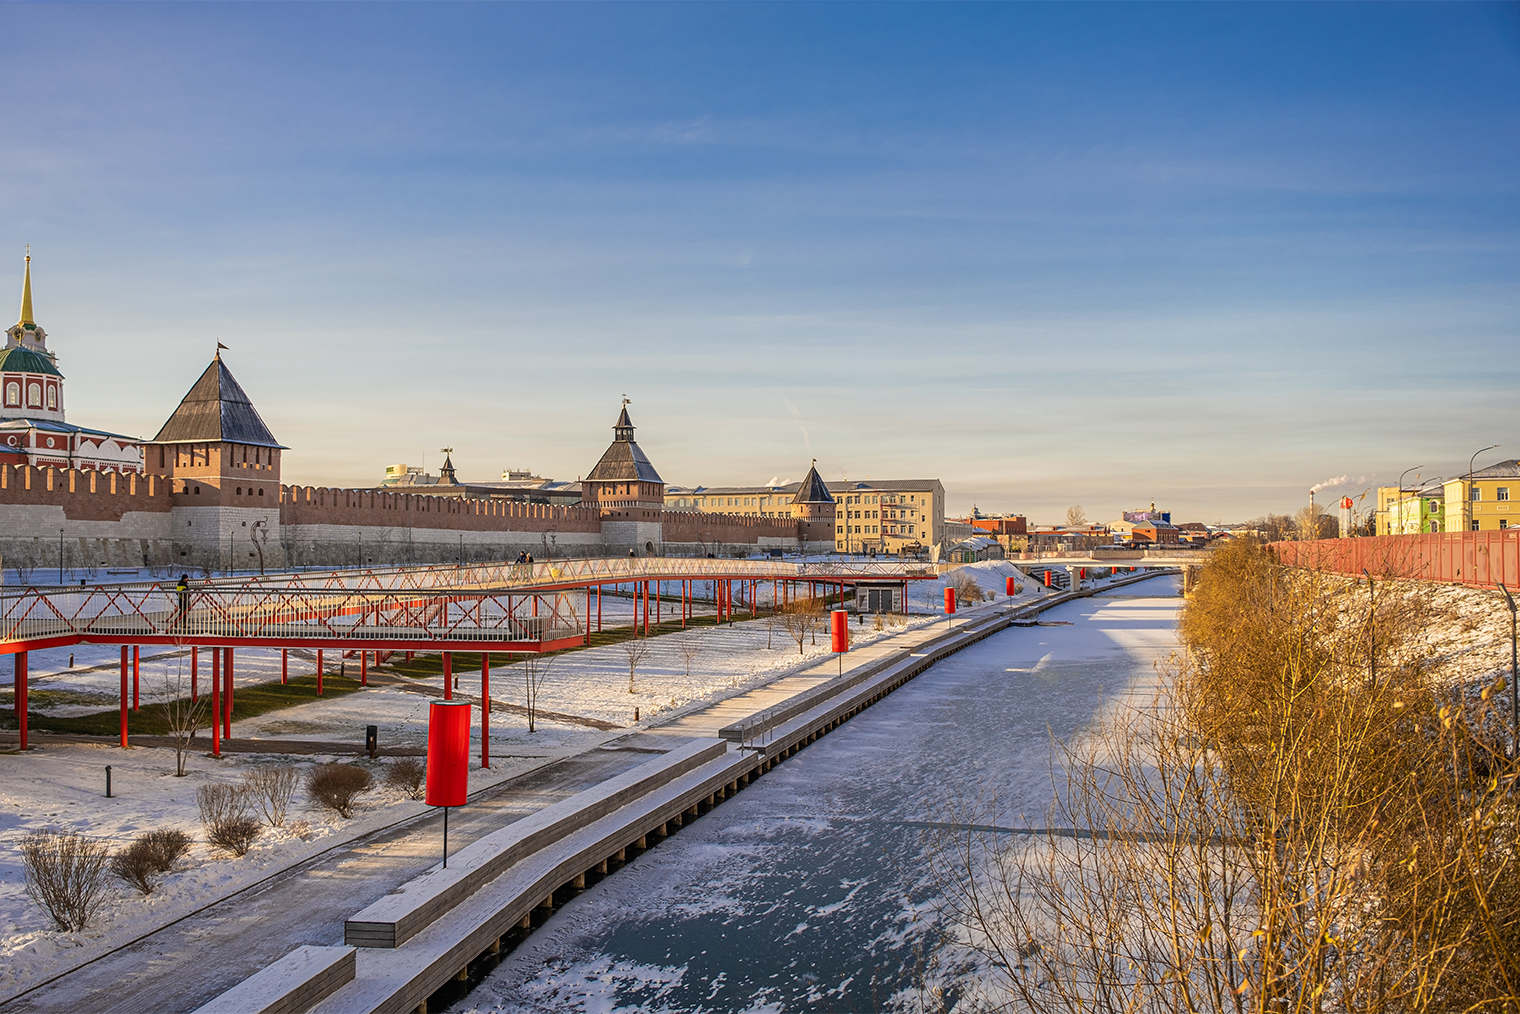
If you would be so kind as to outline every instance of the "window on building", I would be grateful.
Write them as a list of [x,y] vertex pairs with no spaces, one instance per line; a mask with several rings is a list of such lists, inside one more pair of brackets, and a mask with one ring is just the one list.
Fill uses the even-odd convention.
[[1500,519],[1499,524],[1499,529],[1504,530],[1508,528],[1508,523],[1507,519]]
[[1496,500],[1501,501],[1509,501],[1509,487],[1497,487],[1496,492]]
[[1476,519],[1472,519],[1470,523],[1470,530],[1475,531],[1479,531],[1479,521]]
[[42,393],[41,385],[37,383],[30,383],[27,388],[28,402],[29,406],[40,408],[42,404]]
[[21,396],[19,383],[11,382],[6,385],[5,392],[5,404],[9,406],[19,406]]
[[49,386],[47,393],[48,410],[56,410],[57,406],[57,387]]
[[1481,489],[1474,484],[1471,488],[1470,495],[1470,499],[1475,502],[1480,501],[1481,499]]

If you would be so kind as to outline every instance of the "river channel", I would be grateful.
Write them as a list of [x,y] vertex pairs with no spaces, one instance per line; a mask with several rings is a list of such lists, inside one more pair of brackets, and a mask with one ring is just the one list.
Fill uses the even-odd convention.
[[1154,664],[1174,650],[1179,583],[1160,577],[1057,607],[1040,618],[1051,625],[1010,629],[957,653],[788,760],[735,797],[567,903],[452,1010],[459,1012],[532,1011],[868,1011],[938,1007],[924,993],[933,990],[951,1007],[978,979],[972,958],[948,941],[924,858],[926,823],[951,820],[957,807],[996,800],[997,822],[1009,826],[1040,826],[1051,797],[1050,737],[1072,738],[1110,701],[1154,680]]

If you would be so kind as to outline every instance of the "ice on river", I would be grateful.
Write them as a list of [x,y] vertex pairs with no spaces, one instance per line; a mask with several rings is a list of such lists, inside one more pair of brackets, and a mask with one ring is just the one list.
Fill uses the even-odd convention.
[[567,904],[453,1009],[461,1012],[662,1010],[667,1011],[919,1008],[922,990],[938,987],[951,1002],[975,987],[977,977],[963,952],[939,945],[944,931],[924,861],[925,823],[946,820],[957,806],[998,796],[1000,824],[1040,818],[1050,799],[1049,736],[1070,737],[1093,719],[1106,697],[1152,680],[1153,664],[1175,648],[1176,579],[1160,578],[1052,609],[1042,619],[1072,624],[1010,629],[949,658],[769,773],[750,788]]

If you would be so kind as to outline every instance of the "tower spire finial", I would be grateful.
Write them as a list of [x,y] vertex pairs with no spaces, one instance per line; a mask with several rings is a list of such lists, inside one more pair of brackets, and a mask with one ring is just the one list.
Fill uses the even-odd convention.
[[36,326],[33,314],[32,294],[30,276],[30,248],[29,243],[26,248],[23,290],[19,324]]

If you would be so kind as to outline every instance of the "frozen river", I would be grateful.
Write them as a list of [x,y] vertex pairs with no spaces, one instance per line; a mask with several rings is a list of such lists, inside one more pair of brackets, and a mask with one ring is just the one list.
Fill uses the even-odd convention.
[[976,975],[956,948],[945,946],[933,890],[924,868],[924,822],[949,819],[953,806],[997,796],[999,822],[1039,826],[1050,797],[1049,736],[1070,737],[1092,719],[1104,700],[1154,678],[1153,663],[1175,649],[1176,579],[1158,578],[1051,609],[1041,619],[1071,624],[1010,629],[950,657],[789,760],[737,796],[571,901],[528,938],[455,1011],[760,1011],[921,1009],[920,990],[938,988],[950,1003]]

